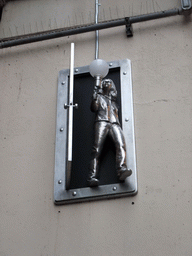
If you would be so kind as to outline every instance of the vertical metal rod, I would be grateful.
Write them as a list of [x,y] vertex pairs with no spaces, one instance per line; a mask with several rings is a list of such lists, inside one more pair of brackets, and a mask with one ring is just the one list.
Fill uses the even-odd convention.
[[69,92],[69,96],[68,121],[68,144],[67,149],[68,155],[67,164],[66,183],[66,188],[69,189],[70,183],[71,174],[72,162],[72,148],[73,130],[73,99],[74,81],[74,43],[71,43],[71,52],[70,71],[70,79]]
[[[99,43],[99,32],[97,29],[95,32],[95,59],[98,59]],[[98,24],[99,6],[99,0],[95,0],[95,24]]]
[[69,98],[69,126],[68,143],[68,161],[72,161],[72,138],[73,120],[73,99],[74,77],[74,43],[71,43],[71,54],[70,71],[70,81]]

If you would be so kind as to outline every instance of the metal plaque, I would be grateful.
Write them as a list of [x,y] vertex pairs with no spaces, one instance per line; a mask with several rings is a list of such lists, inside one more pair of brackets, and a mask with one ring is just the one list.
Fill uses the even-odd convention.
[[128,196],[134,196],[137,192],[137,177],[136,160],[135,145],[134,126],[133,107],[132,88],[131,65],[130,60],[127,59],[123,60],[109,62],[109,73],[107,77],[112,79],[116,84],[118,93],[119,117],[126,143],[127,160],[127,165],[132,171],[132,175],[126,178],[124,182],[119,181],[115,172],[115,155],[113,147],[110,141],[107,140],[101,164],[101,177],[99,186],[90,188],[87,184],[87,179],[89,171],[89,165],[91,153],[91,149],[93,142],[93,135],[94,115],[90,109],[91,98],[94,85],[94,80],[89,73],[89,66],[78,67],[74,69],[74,74],[73,115],[73,131],[71,140],[72,141],[72,154],[71,173],[69,173],[68,164],[68,140],[69,142],[68,129],[71,121],[69,117],[70,101],[69,92],[70,82],[69,84],[70,69],[59,71],[58,85],[57,108],[56,134],[55,155],[54,195],[54,200],[55,204],[65,204],[102,199],[113,198]]

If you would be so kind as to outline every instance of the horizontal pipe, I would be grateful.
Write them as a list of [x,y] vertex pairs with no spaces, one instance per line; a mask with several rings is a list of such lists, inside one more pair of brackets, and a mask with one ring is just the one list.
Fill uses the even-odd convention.
[[113,27],[125,25],[126,23],[125,19],[123,17],[123,19],[115,21],[110,21],[105,23],[101,23],[90,25],[85,26],[81,27],[76,27],[71,29],[63,30],[56,30],[50,33],[46,32],[46,34],[43,33],[39,34],[35,34],[31,36],[30,35],[30,34],[24,37],[18,38],[20,37],[15,37],[14,39],[10,40],[7,39],[9,38],[2,39],[0,44],[0,48],[4,48],[26,44],[41,41],[57,38],[62,37],[78,34],[94,31],[108,28]]
[[134,23],[142,22],[156,19],[168,17],[172,16],[179,15],[181,11],[180,9],[173,9],[165,11],[164,11],[153,13],[137,16],[130,17],[129,20],[129,21],[131,24]]
[[172,16],[181,14],[181,10],[179,9],[172,9],[170,10],[153,13],[125,18],[119,19],[101,23],[88,25],[80,27],[76,27],[69,29],[60,29],[33,34],[29,34],[24,36],[19,36],[12,38],[5,38],[0,40],[0,49],[5,48],[26,44],[41,41],[48,40],[61,37],[84,33],[93,31],[105,29],[119,26],[126,25],[127,19],[129,20],[129,24],[141,22],[156,19]]

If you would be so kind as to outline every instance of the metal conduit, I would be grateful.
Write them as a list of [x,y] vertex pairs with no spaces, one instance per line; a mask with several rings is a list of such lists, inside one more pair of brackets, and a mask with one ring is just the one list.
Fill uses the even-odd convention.
[[[98,59],[99,45],[99,32],[97,29],[95,32],[95,59]],[[95,10],[96,8],[95,13],[95,24],[98,24],[99,8],[99,0],[95,0]]]
[[119,26],[126,25],[128,20],[130,25],[131,24],[151,20],[168,17],[183,14],[183,10],[181,9],[175,8],[177,9],[173,9],[159,12],[136,16],[125,18],[94,24],[87,25],[80,27],[79,26],[67,29],[60,29],[49,31],[34,34],[30,34],[23,36],[19,36],[12,38],[5,38],[0,40],[0,49],[5,48],[26,44],[41,41],[46,40],[73,35],[83,33],[99,30],[115,27]]

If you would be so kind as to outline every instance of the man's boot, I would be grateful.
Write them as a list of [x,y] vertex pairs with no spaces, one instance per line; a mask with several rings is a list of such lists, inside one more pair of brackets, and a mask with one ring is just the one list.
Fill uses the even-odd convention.
[[119,178],[119,180],[123,181],[132,174],[132,170],[130,169],[125,168],[127,167],[123,167],[120,169],[118,169],[117,174]]
[[95,187],[99,185],[99,181],[96,177],[96,170],[92,169],[94,170],[90,170],[89,177],[87,181],[88,181],[88,185],[91,187]]

